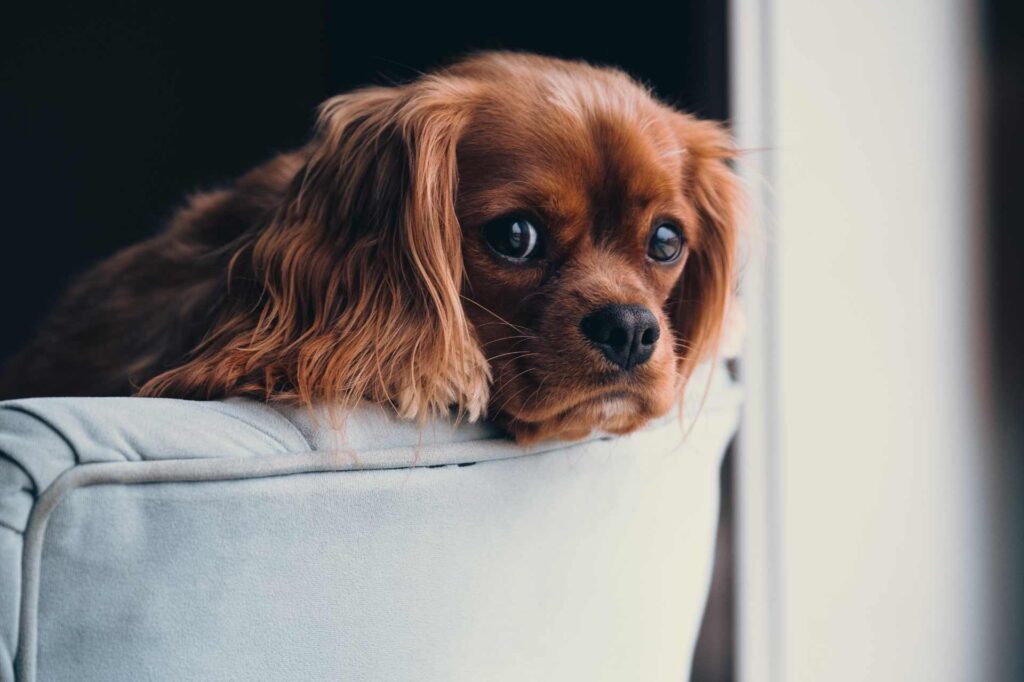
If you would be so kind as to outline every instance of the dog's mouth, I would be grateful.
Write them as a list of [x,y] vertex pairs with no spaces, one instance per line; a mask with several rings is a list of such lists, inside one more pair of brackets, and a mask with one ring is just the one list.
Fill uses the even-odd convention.
[[651,419],[665,413],[672,401],[672,367],[665,367],[665,363],[650,363],[631,372],[611,371],[604,367],[593,367],[581,362],[571,369],[566,366],[553,367],[532,357],[513,356],[499,366],[491,396],[490,417],[503,426],[523,444],[547,438],[573,440],[585,437],[594,430],[617,434],[629,433],[641,427]]
[[597,388],[582,395],[550,395],[540,404],[520,405],[498,417],[499,422],[504,424],[520,443],[528,443],[550,437],[571,440],[583,438],[595,430],[616,434],[628,433],[640,427],[654,416],[649,401],[636,392],[618,389]]
[[540,422],[556,419],[585,419],[589,416],[589,421],[605,421],[597,417],[625,414],[636,414],[643,411],[646,400],[640,390],[630,390],[619,385],[610,386],[599,384],[590,387],[551,387],[536,394],[534,400],[528,401],[512,406],[507,410],[514,419],[525,422]]
[[605,408],[616,407],[621,410],[637,404],[640,400],[638,396],[627,391],[621,390],[615,390],[602,393],[582,400],[566,407],[562,412],[567,414],[575,411],[600,407]]

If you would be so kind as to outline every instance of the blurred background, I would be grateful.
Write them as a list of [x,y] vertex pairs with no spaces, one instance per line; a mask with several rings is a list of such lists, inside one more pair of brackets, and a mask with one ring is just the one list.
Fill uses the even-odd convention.
[[1024,223],[1019,196],[1024,149],[1024,10],[1017,0],[860,0],[685,0],[666,7],[632,5],[562,17],[521,7],[480,6],[473,10],[370,8],[323,1],[238,9],[160,0],[146,3],[58,3],[8,8],[0,32],[0,141],[4,162],[0,361],[22,343],[72,276],[118,249],[155,232],[187,192],[226,182],[274,153],[299,145],[308,133],[318,102],[360,84],[402,81],[473,49],[523,49],[621,66],[681,108],[729,122],[744,153],[736,166],[748,187],[751,234],[742,287],[750,332],[741,370],[748,393],[744,432],[722,468],[722,517],[711,596],[694,663],[694,680],[1024,680],[1024,586],[1024,309]]

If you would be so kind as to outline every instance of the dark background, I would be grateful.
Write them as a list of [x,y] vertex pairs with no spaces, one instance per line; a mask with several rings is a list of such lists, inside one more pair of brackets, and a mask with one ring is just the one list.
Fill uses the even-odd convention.
[[[682,1],[647,10],[636,5],[613,12],[594,9],[559,19],[552,5],[538,11],[519,5],[481,5],[474,11],[410,10],[379,2],[379,11],[325,2],[293,2],[266,9],[250,2],[240,10],[159,0],[141,3],[58,3],[6,9],[0,28],[0,148],[3,160],[0,287],[4,307],[0,362],[23,343],[73,275],[124,246],[154,233],[187,193],[229,180],[275,153],[300,145],[308,134],[317,104],[331,95],[363,84],[402,81],[472,50],[501,48],[528,50],[619,66],[647,82],[667,101],[709,118],[728,118],[726,3],[720,0]],[[694,666],[695,681],[733,679],[732,603],[731,468],[723,469],[723,514],[715,583]]]
[[243,12],[157,0],[143,3],[58,3],[13,9],[0,24],[0,142],[7,179],[1,184],[4,240],[20,247],[8,250],[0,275],[7,323],[0,342],[0,361],[22,342],[72,275],[123,246],[153,233],[186,193],[227,181],[275,153],[300,145],[309,132],[316,105],[330,95],[363,84],[408,80],[421,71],[474,49],[516,48],[619,65],[652,84],[662,96],[698,113],[722,119],[727,111],[724,3],[699,0],[657,12],[665,33],[653,36],[648,13],[589,14],[588,26],[568,19],[560,23],[547,12],[542,23],[532,14],[480,9],[480,15],[438,16],[436,9],[419,17],[389,5],[377,15],[354,16],[341,6],[320,2],[294,2],[269,11],[250,4]]
[[1024,679],[1024,651],[1020,645],[1024,636],[1024,582],[1021,578],[1024,556],[1021,529],[1024,525],[1024,209],[1021,165],[1024,158],[1024,4],[1018,0],[990,0],[982,5],[982,39],[987,101],[981,109],[985,117],[985,217],[988,230],[986,259],[988,267],[989,331],[992,353],[995,460],[991,475],[990,499],[995,515],[993,544],[996,549],[991,578],[995,602],[989,606],[997,619],[994,630],[1001,638],[996,650],[1006,657],[1007,679]]

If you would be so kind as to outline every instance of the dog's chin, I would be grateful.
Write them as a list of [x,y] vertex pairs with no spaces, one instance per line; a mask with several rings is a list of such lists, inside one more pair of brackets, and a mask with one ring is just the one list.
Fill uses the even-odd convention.
[[630,433],[642,427],[652,419],[665,413],[671,404],[670,400],[658,401],[654,404],[637,394],[623,391],[610,391],[581,400],[548,406],[539,414],[534,410],[523,410],[518,414],[507,412],[498,416],[497,420],[519,444],[526,445],[545,440],[554,439],[571,441],[582,439],[596,431],[619,435]]

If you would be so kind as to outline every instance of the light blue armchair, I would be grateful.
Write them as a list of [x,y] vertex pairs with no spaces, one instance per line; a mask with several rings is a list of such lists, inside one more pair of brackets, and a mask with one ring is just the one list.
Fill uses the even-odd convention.
[[716,522],[718,463],[737,425],[740,393],[723,371],[716,371],[706,398],[704,380],[695,380],[691,404],[703,404],[694,427],[674,414],[631,436],[520,448],[484,426],[435,423],[421,429],[368,406],[349,417],[342,432],[332,431],[326,416],[239,400],[220,403],[131,398],[37,399],[0,403],[0,679],[25,681],[189,680],[673,680],[685,679],[708,587]]

